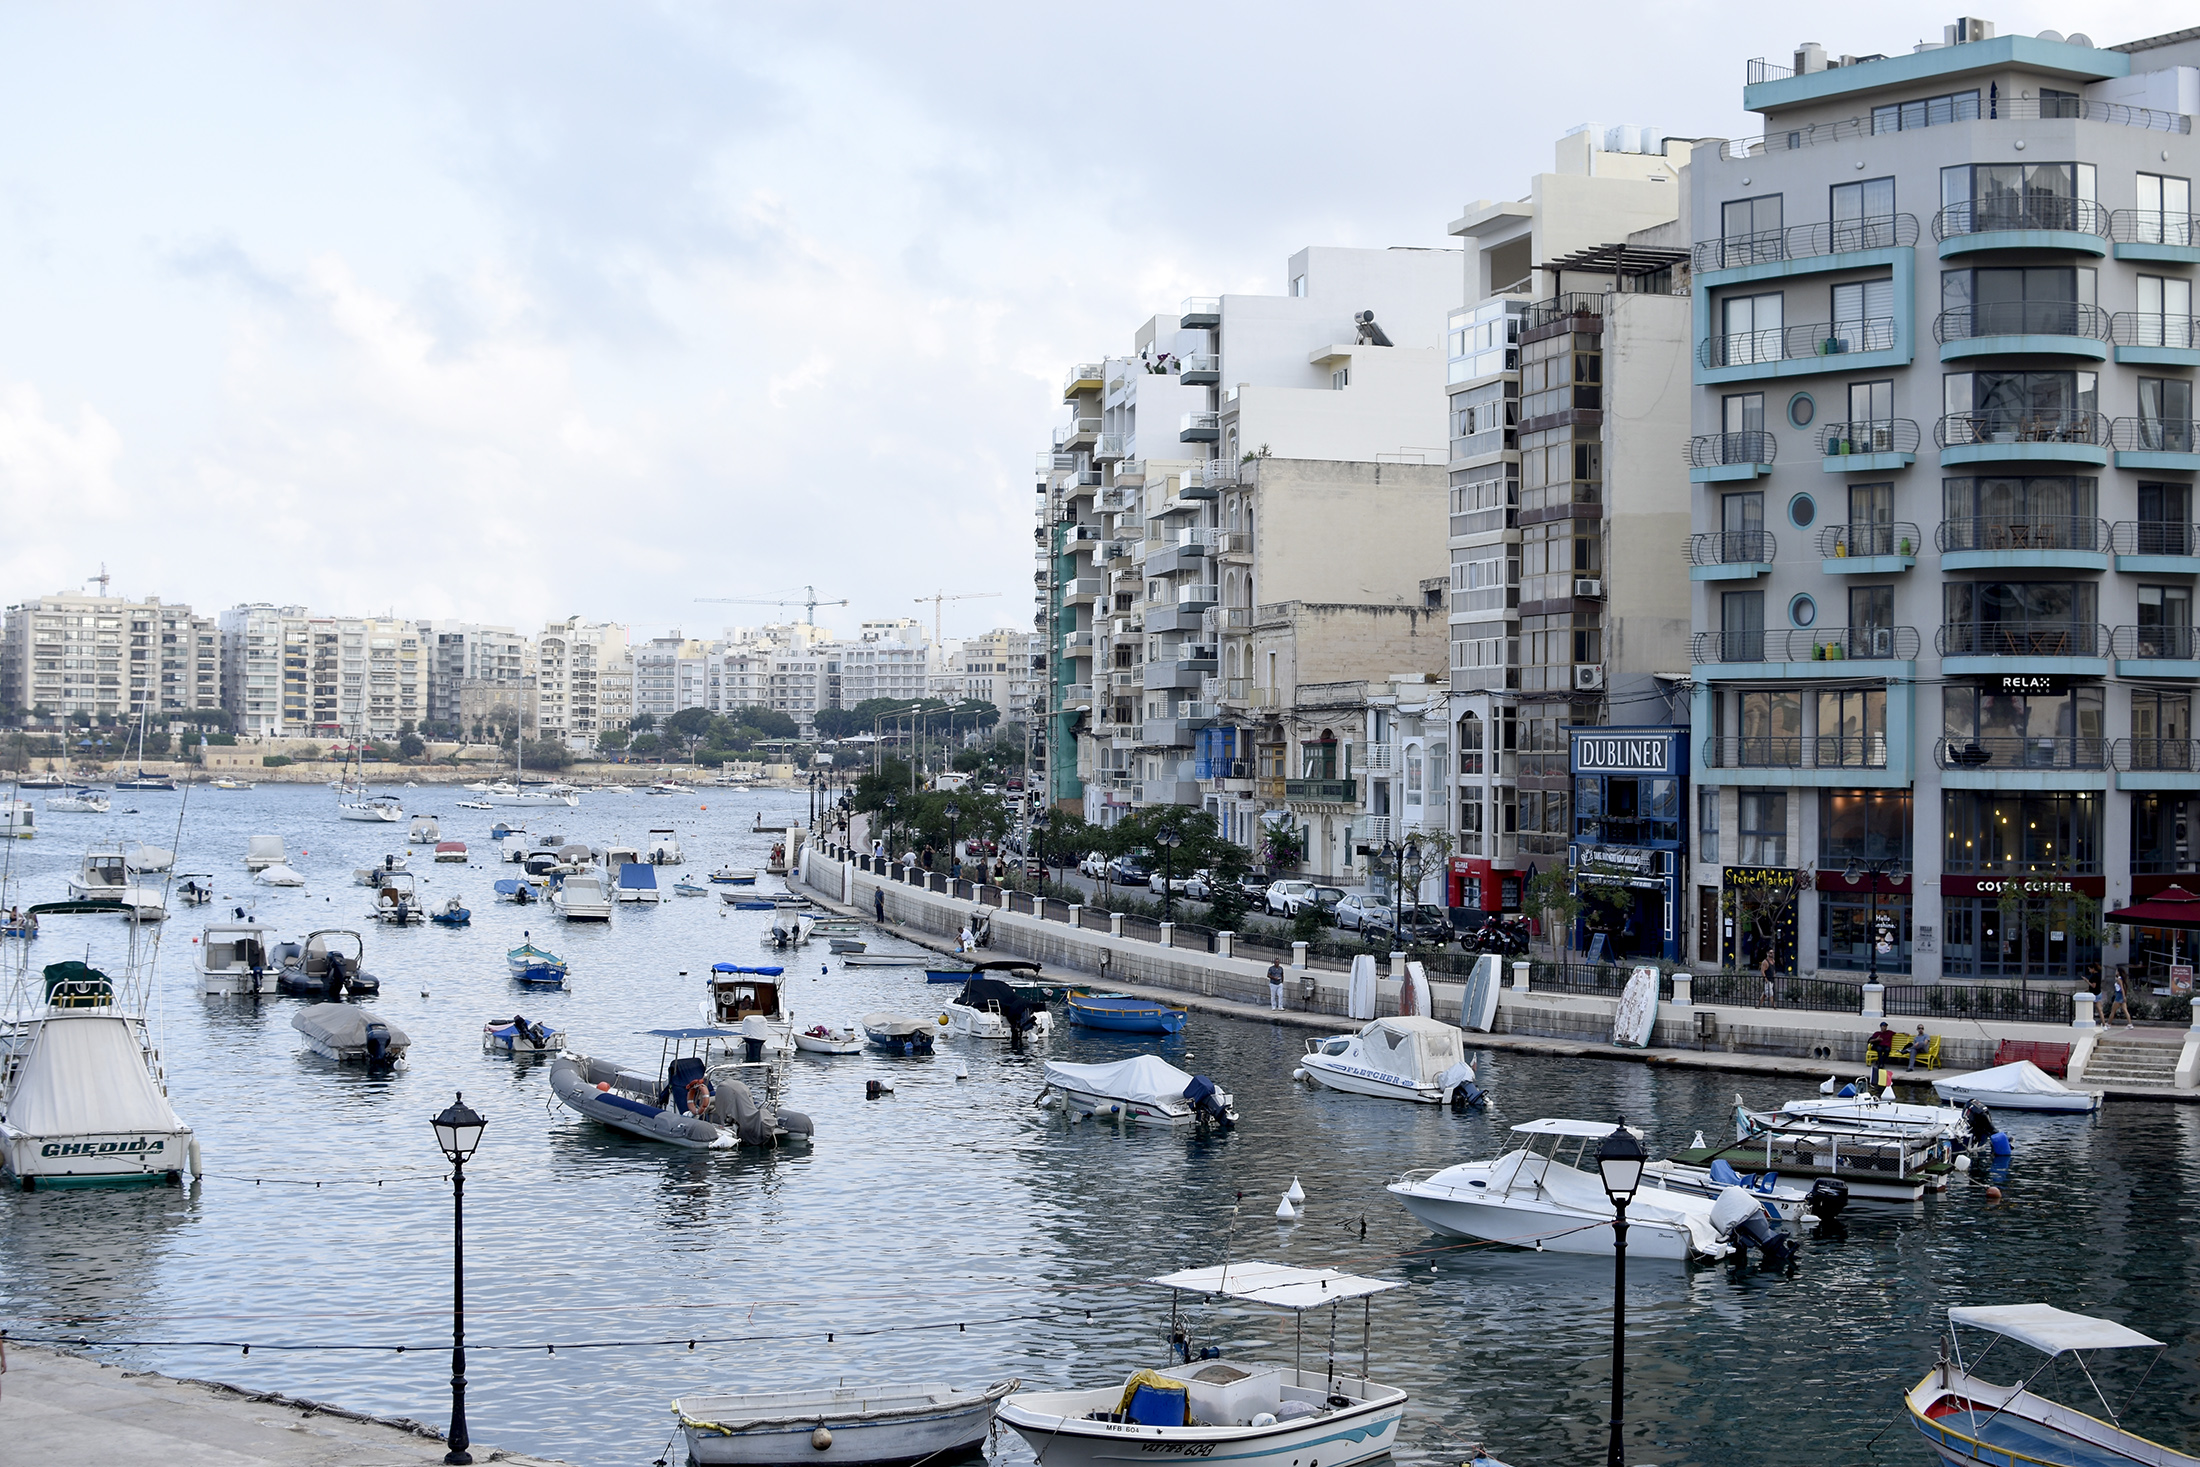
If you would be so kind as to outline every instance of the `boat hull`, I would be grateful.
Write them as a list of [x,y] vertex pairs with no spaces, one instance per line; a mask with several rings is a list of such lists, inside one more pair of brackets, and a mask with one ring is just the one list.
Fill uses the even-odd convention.
[[1158,1004],[1134,1007],[1118,1005],[1100,1006],[1073,995],[1067,1001],[1072,1021],[1085,1027],[1114,1032],[1164,1034],[1180,1032],[1184,1024],[1185,1012]]
[[[1611,1257],[1615,1249],[1612,1222],[1570,1209],[1543,1206],[1517,1194],[1508,1199],[1473,1197],[1462,1189],[1440,1190],[1423,1183],[1392,1183],[1386,1189],[1417,1219],[1436,1233],[1540,1251]],[[1697,1252],[1686,1228],[1633,1215],[1628,1224],[1628,1254],[1683,1262]]]
[[175,1129],[99,1134],[31,1134],[0,1123],[0,1155],[5,1170],[27,1189],[42,1185],[81,1185],[176,1181],[187,1168],[194,1139],[191,1128],[179,1124]]
[[562,1053],[553,1063],[550,1075],[551,1090],[561,1104],[585,1117],[641,1138],[691,1149],[730,1149],[738,1144],[732,1131],[672,1110],[656,1107],[609,1089],[601,1089],[587,1080],[586,1058]]
[[1960,1106],[1976,1100],[1997,1111],[2005,1110],[2045,1113],[2081,1114],[2100,1109],[2102,1097],[2096,1092],[2074,1091],[2067,1095],[2010,1093],[2001,1091],[1967,1089],[1960,1081],[1935,1083],[1935,1090],[1950,1103]]
[[1316,1053],[1303,1056],[1299,1064],[1310,1081],[1320,1086],[1341,1092],[1413,1103],[1442,1104],[1445,1098],[1441,1088],[1434,1085],[1418,1085],[1402,1077],[1385,1075],[1364,1067],[1340,1063],[1331,1056]]
[[[1395,1443],[1407,1398],[1403,1391],[1342,1379],[1335,1382],[1340,1391],[1363,1393],[1354,1405],[1316,1416],[1259,1427],[1231,1426],[1162,1427],[1084,1419],[1087,1411],[1112,1411],[1120,1399],[1121,1387],[1079,1392],[1018,1393],[1003,1400],[997,1417],[1026,1440],[1047,1467],[1117,1467],[1160,1460],[1208,1459],[1229,1462],[1234,1467],[1348,1467],[1386,1455]],[[1285,1372],[1301,1381],[1300,1395],[1313,1396],[1328,1386],[1325,1377],[1309,1372]]]
[[865,1039],[851,1034],[841,1037],[826,1037],[802,1033],[792,1035],[793,1047],[802,1052],[831,1055],[839,1055],[859,1053],[865,1048]]
[[[728,1403],[773,1413],[767,1418],[706,1419],[727,1414],[709,1398],[689,1398],[675,1402],[691,1463],[704,1467],[785,1467],[806,1462],[858,1464],[862,1467],[894,1467],[929,1460],[950,1460],[979,1451],[989,1433],[999,1399],[1018,1384],[1010,1380],[982,1394],[951,1391],[944,1387],[888,1387],[781,1393],[772,1397],[731,1398]],[[920,1391],[933,1397],[926,1405],[878,1407],[880,1400],[898,1401]],[[829,1433],[829,1444],[818,1448],[813,1435],[820,1427]]]
[[2036,1395],[1976,1379],[1960,1371],[1951,1371],[1947,1386],[1939,1384],[1940,1371],[1936,1368],[1907,1393],[1904,1407],[1936,1460],[1950,1467],[2038,1467],[2042,1464],[2067,1464],[2071,1467],[2105,1467],[2117,1463],[2141,1464],[2145,1467],[2191,1467],[2197,1459]]

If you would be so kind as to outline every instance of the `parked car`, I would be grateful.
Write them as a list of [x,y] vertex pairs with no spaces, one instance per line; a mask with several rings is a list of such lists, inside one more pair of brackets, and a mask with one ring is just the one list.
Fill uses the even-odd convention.
[[1194,897],[1191,887],[1196,878],[1196,874],[1180,874],[1168,875],[1156,873],[1151,877],[1151,886],[1157,892],[1170,891],[1179,896]]
[[1148,870],[1137,857],[1118,857],[1108,864],[1106,870],[1108,880],[1115,885],[1132,886],[1143,886],[1149,884],[1150,876]]
[[1010,791],[1022,791],[1025,783],[1021,777],[1010,777],[1006,783],[1006,788]]
[[1105,878],[1109,859],[1101,852],[1095,851],[1087,854],[1078,864],[1078,871],[1090,879],[1099,880]]
[[1213,874],[1208,868],[1201,868],[1183,879],[1177,888],[1181,894],[1193,900],[1202,901],[1211,901],[1214,894]]
[[1389,929],[1394,919],[1394,910],[1387,901],[1367,893],[1348,893],[1337,905],[1334,912],[1335,924],[1342,929],[1363,932],[1370,932]]
[[1316,884],[1309,894],[1309,900],[1328,919],[1333,921],[1336,908],[1347,894],[1342,888]]
[[998,784],[989,782],[981,786],[981,793],[987,796],[999,796],[1003,791]]
[[1264,909],[1269,915],[1290,917],[1295,916],[1301,905],[1307,901],[1313,889],[1313,883],[1304,880],[1280,879],[1268,885],[1262,893]]
[[1022,873],[1027,880],[1045,881],[1049,875],[1048,869],[1044,861],[1036,857],[1027,857],[1022,864]]

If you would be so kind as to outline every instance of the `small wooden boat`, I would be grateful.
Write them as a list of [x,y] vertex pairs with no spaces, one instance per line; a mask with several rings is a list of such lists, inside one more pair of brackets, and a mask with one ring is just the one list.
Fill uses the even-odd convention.
[[814,1025],[809,1030],[796,1032],[792,1037],[795,1048],[803,1052],[833,1055],[859,1053],[865,1046],[865,1035],[853,1027],[832,1028],[824,1025]]
[[713,884],[754,887],[759,873],[753,868],[737,868],[729,866],[723,866],[712,872],[709,879]]
[[828,938],[828,948],[833,953],[843,955],[862,954],[865,950],[866,944],[863,940],[853,937],[833,936]]
[[494,1057],[509,1058],[535,1057],[554,1054],[564,1047],[565,1033],[540,1022],[527,1022],[523,1016],[516,1015],[509,1020],[493,1019],[483,1025],[482,1052]]
[[529,987],[564,988],[569,972],[568,964],[562,957],[537,947],[529,940],[507,953],[507,962],[514,979]]
[[961,1391],[942,1384],[847,1386],[791,1391],[684,1397],[672,1403],[687,1444],[688,1461],[698,1467],[787,1467],[829,1455],[833,1462],[867,1467],[949,1460],[979,1452],[990,1430],[998,1402],[1021,1384],[1012,1378],[980,1392]]
[[775,904],[769,900],[735,888],[722,888],[719,893],[721,901],[737,910],[775,910]]
[[932,1054],[936,1022],[885,1012],[875,1012],[862,1017],[862,1027],[871,1046],[887,1053],[905,1055]]
[[1067,1000],[1072,1021],[1090,1028],[1119,1032],[1168,1034],[1181,1031],[1187,1012],[1154,1000],[1138,998],[1125,994],[1072,991]]

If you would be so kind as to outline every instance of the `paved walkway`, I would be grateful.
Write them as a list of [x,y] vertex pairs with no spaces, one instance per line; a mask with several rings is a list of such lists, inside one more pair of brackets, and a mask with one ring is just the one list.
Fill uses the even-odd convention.
[[[98,1462],[104,1467],[406,1467],[440,1463],[447,1449],[440,1433],[414,1422],[371,1417],[310,1401],[140,1372],[42,1348],[14,1345],[5,1350],[5,1373],[0,1375],[0,1462],[27,1464]],[[564,1467],[557,1462],[475,1445],[470,1450],[477,1463],[505,1462],[517,1467]]]

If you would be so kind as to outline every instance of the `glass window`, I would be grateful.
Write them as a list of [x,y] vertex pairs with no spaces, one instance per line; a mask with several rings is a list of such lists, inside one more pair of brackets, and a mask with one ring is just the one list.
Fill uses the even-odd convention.
[[2017,875],[2100,874],[2101,795],[2094,793],[1943,791],[1947,819],[1944,870],[1955,873]]
[[2138,688],[2133,690],[2129,768],[2136,770],[2157,771],[2183,771],[2195,768],[2191,738],[2191,694],[2187,691]]
[[1983,757],[1972,766],[1990,769],[2051,768],[2103,768],[2106,751],[2103,735],[2103,691],[2098,685],[2082,686],[2062,694],[2018,694],[1994,692],[1972,684],[1950,684],[1943,689],[1944,736],[1952,749],[1974,750]]
[[1739,792],[1738,809],[1739,864],[1744,866],[1785,867],[1787,863],[1787,793],[1779,790],[1745,789]]
[[2140,792],[2132,798],[2131,868],[2136,874],[2167,874],[2191,872],[2195,869],[2194,834],[2200,830],[2200,802],[2188,794]]
[[1783,356],[1784,297],[1780,292],[1727,296],[1720,301],[1721,329],[1714,366],[1731,366],[1780,361]]
[[1977,118],[1980,114],[1980,95],[1977,90],[1873,107],[1871,115],[1874,134],[1915,129]]
[[[1820,893],[1819,902],[1820,967],[1824,969],[1902,974],[1910,971],[1911,949],[1910,898],[1885,892],[1876,896],[1862,889],[1854,893],[1838,891]],[[1893,941],[1882,950],[1873,951],[1875,921],[1881,930],[1891,930]]]
[[1715,786],[1698,788],[1698,845],[1699,859],[1715,863],[1719,860],[1719,839],[1720,788]]
[[1849,384],[1847,391],[1847,424],[1838,436],[1850,442],[1850,452],[1885,452],[1893,450],[1893,381],[1888,379]]
[[1729,394],[1722,399],[1722,431],[1728,435],[1749,434],[1761,434],[1764,430],[1764,395],[1760,393]]
[[1944,479],[1944,523],[1941,537],[1943,550],[2057,549],[2102,550],[2101,529],[2097,514],[2097,480],[2087,477],[2007,475]]
[[2097,374],[2090,371],[2064,372],[1983,371],[1947,374],[1944,378],[1944,407],[1951,420],[1946,434],[1948,444],[1974,442],[2097,442]]
[[1832,290],[1833,325],[1824,347],[1826,351],[1854,352],[1887,350],[1893,348],[1895,326],[1892,282],[1891,278],[1838,284]]
[[1752,662],[1764,660],[1764,593],[1760,590],[1724,593],[1721,598],[1723,655],[1720,660],[1728,662]]
[[2187,178],[2140,173],[2137,177],[2137,203],[2134,236],[2136,242],[2187,245],[2193,242],[2190,182]]
[[1898,553],[1897,539],[1893,529],[1893,483],[1852,483],[1847,490],[1847,523],[1842,544],[1847,556],[1888,556]]
[[1729,268],[1782,258],[1782,196],[1776,194],[1725,202],[1722,207],[1722,266]]
[[2193,452],[2193,383],[2187,378],[2141,377],[2138,382],[2139,432],[2138,446],[2146,450],[2186,453]]
[[1835,185],[1830,190],[1831,249],[1834,253],[1894,246],[1895,179],[1890,176]]
[[1882,688],[1858,688],[1850,689],[1822,689],[1815,693],[1817,728],[1814,759],[1818,767],[1884,768],[1887,761],[1886,726],[1886,690]]
[[2126,318],[2130,324],[2125,329],[2131,345],[2191,348],[2194,340],[2191,280],[2179,277],[2140,275],[2137,279],[2137,312]]
[[1906,866],[1912,861],[1912,796],[1909,790],[1824,790],[1819,792],[1819,867],[1830,870],[1843,870],[1851,862],[1899,861]]
[[1961,165],[1942,169],[1943,234],[2031,229],[2099,231],[2095,165],[2078,163],[2027,162]]
[[1743,690],[1739,695],[1741,763],[1746,766],[1788,768],[1800,766],[1801,720],[1802,695],[1797,691],[1785,689]]

